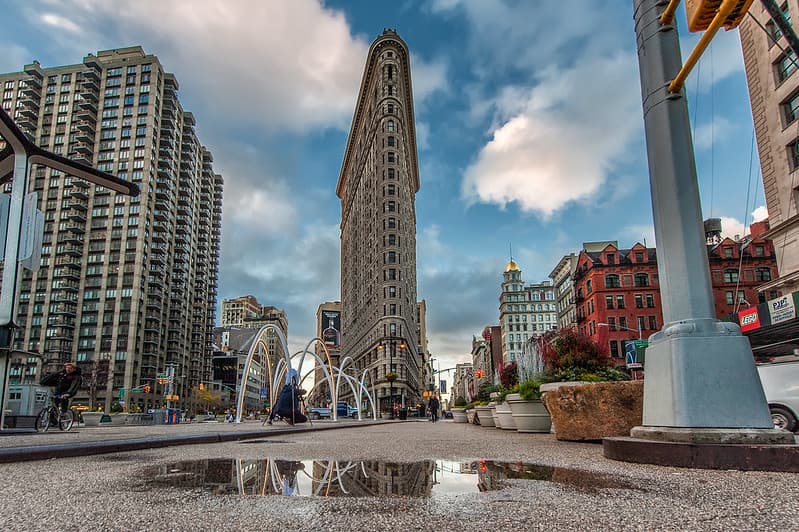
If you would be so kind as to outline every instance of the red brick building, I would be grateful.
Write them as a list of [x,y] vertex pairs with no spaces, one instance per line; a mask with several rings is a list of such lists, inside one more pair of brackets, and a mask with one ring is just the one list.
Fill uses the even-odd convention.
[[[662,328],[663,322],[657,266],[656,250],[637,244],[629,249],[620,249],[611,243],[599,251],[582,251],[578,258],[574,281],[575,298],[577,309],[577,328],[606,349],[619,365],[624,364],[624,341],[641,337],[645,339]],[[737,241],[720,237],[720,230],[715,234],[708,234],[708,257],[717,319],[725,319],[741,308],[778,297],[777,293],[759,294],[757,288],[777,276],[776,259],[771,241],[762,237],[768,226],[766,221],[751,225],[751,235]]]
[[725,319],[743,308],[777,298],[781,295],[777,290],[772,290],[767,293],[759,293],[758,287],[776,278],[777,274],[776,257],[772,241],[761,236],[768,230],[768,221],[754,223],[750,228],[751,237],[736,241],[729,238],[717,239],[707,248],[713,288],[714,306],[718,319]]
[[574,281],[575,299],[577,307],[577,326],[580,331],[590,336],[600,345],[605,346],[612,357],[620,364],[624,363],[624,340],[643,338],[662,327],[662,316],[656,258],[656,250],[637,244],[629,249],[620,249],[611,244],[597,252],[582,251],[578,258]]

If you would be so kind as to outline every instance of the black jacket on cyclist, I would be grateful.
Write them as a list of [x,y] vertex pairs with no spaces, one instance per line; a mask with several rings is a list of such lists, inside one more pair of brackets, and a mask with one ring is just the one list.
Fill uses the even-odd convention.
[[75,371],[70,373],[65,370],[60,371],[57,375],[54,394],[57,396],[66,394],[70,397],[74,397],[78,390],[82,379],[80,368],[75,367]]

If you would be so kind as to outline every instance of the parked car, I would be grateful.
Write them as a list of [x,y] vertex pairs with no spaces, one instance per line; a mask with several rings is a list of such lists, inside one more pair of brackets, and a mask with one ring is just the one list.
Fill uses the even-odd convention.
[[791,357],[792,361],[777,361],[765,364],[759,364],[757,368],[775,427],[794,432],[799,429],[799,358]]
[[[344,402],[338,402],[337,405],[336,416],[340,419],[349,417],[354,418],[358,418],[358,412],[357,408],[351,406]],[[326,407],[311,407],[307,409],[306,414],[311,420],[326,419],[331,418],[331,409]]]

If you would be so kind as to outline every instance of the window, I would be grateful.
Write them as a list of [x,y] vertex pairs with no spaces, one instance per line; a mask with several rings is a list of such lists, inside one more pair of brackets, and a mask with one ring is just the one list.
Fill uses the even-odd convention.
[[621,287],[619,275],[615,274],[607,274],[605,277],[605,288],[617,288]]
[[725,292],[725,300],[727,305],[733,305],[734,303],[734,292],[729,290]]
[[792,96],[788,100],[782,104],[782,108],[785,120],[785,124],[786,126],[796,120],[797,116],[799,116],[799,91]]
[[609,316],[607,319],[608,329],[611,331],[616,331],[616,324],[615,317]]
[[387,131],[390,132],[394,132],[395,130],[395,124],[393,120],[388,120],[387,123]]
[[395,137],[393,136],[388,136],[387,141],[387,145],[390,147],[394,147],[395,145]]
[[613,300],[613,296],[606,296],[605,299],[606,305],[606,309],[613,309],[614,307]]
[[638,308],[643,308],[643,298],[642,294],[635,294],[634,299],[635,297],[635,307]]
[[634,286],[638,287],[642,287],[649,286],[649,281],[647,273],[636,273],[634,276]]
[[648,316],[649,325],[649,329],[652,330],[656,330],[658,329],[657,318],[656,316]]
[[618,309],[624,309],[625,307],[624,300],[624,296],[622,295],[618,295],[616,296],[617,304],[618,305],[616,305]]
[[738,282],[739,277],[738,275],[738,271],[734,269],[728,269],[724,271],[724,283],[733,283]]
[[387,155],[387,162],[390,163],[395,163],[395,153],[393,152],[388,152]]
[[733,256],[733,251],[732,247],[727,247],[723,248],[724,257],[727,258],[732,258]]
[[[773,20],[769,20],[766,24],[766,30],[768,33],[768,42],[770,48],[777,41],[782,37],[782,32]],[[781,8],[783,16],[788,24],[792,23],[791,22],[790,11],[786,2]]]
[[395,179],[395,172],[394,168],[389,168],[387,172],[388,172],[388,179]]
[[644,316],[638,316],[637,319],[637,325],[639,329],[640,330],[644,330],[646,329],[645,318]]
[[653,308],[655,307],[654,296],[653,294],[646,294],[646,306],[649,308]]
[[609,346],[610,348],[610,353],[611,357],[615,358],[619,358],[621,357],[619,348],[619,344],[618,340],[610,340]]
[[609,264],[616,264],[616,255],[614,254],[607,254],[606,256],[608,265]]
[[593,293],[592,292],[592,282],[589,278],[586,283],[586,290],[587,294]]
[[771,281],[772,277],[771,276],[770,268],[766,267],[756,268],[755,275],[756,281]]
[[792,50],[789,49],[786,53],[782,54],[775,65],[776,71],[777,81],[782,82],[790,76],[796,69],[795,56]]

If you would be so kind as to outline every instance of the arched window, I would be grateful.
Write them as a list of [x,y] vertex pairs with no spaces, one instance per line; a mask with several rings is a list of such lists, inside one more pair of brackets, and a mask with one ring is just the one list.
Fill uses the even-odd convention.
[[639,287],[649,286],[649,277],[647,273],[636,273],[634,277],[634,286]]
[[395,124],[393,120],[388,120],[387,123],[387,131],[390,132],[394,132],[395,130]]
[[618,274],[606,274],[605,277],[605,288],[618,288],[621,286],[620,279]]

